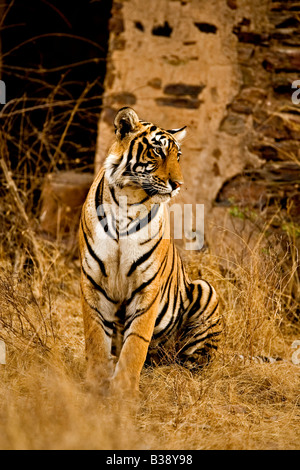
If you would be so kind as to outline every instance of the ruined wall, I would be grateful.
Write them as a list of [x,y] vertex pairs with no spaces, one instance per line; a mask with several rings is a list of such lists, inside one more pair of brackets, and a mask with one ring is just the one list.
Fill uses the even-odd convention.
[[[113,119],[116,111],[122,106],[131,105],[141,117],[165,128],[188,126],[188,136],[183,146],[182,166],[185,179],[185,187],[180,197],[181,202],[204,203],[206,212],[215,225],[227,224],[228,206],[244,204],[250,182],[256,178],[263,180],[277,172],[282,180],[288,180],[294,192],[288,194],[297,201],[299,135],[298,108],[291,103],[291,82],[296,79],[300,64],[299,3],[292,1],[278,2],[265,0],[146,0],[120,0],[114,2],[110,24],[110,49],[103,111],[100,117],[96,168],[102,164],[113,137]],[[258,195],[256,187],[252,193],[252,203],[257,203],[257,199],[271,201],[265,184]],[[209,224],[206,224],[206,236],[211,239]],[[244,186],[239,186],[242,176]]]
[[[213,213],[215,221],[227,215],[225,226],[229,227],[229,234],[239,225],[245,239],[245,231],[249,240],[254,233],[264,232],[264,241],[284,255],[290,251],[292,245],[300,247],[300,154],[299,150],[300,136],[300,100],[292,102],[292,94],[296,91],[292,87],[293,82],[300,78],[300,3],[291,0],[285,2],[271,1],[267,2],[266,21],[253,25],[247,15],[236,24],[233,31],[237,38],[238,63],[242,75],[239,89],[228,107],[227,112],[220,125],[220,130],[230,135],[235,133],[237,127],[243,129],[244,141],[248,151],[258,156],[261,162],[259,168],[245,165],[244,171],[227,180],[221,188],[217,196]],[[232,245],[236,251],[237,237],[226,236],[226,245]],[[300,97],[297,91],[295,98]],[[256,237],[252,237],[255,243]]]

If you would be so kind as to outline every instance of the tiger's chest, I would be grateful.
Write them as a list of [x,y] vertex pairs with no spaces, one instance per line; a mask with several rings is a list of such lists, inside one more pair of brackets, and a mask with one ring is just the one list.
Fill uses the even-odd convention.
[[161,241],[162,237],[162,228],[164,220],[164,213],[159,207],[153,212],[148,212],[143,217],[129,218],[123,220],[117,219],[116,214],[108,214],[105,227],[99,223],[97,225],[94,244],[94,250],[98,258],[102,263],[102,270],[94,264],[96,279],[97,283],[102,286],[110,297],[117,301],[123,302],[124,300],[128,299],[137,286],[151,278],[153,274],[158,268],[160,262],[156,248]]

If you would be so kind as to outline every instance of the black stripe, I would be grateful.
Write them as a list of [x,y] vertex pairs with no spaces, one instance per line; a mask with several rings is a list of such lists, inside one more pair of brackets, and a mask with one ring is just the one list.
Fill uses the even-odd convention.
[[137,138],[138,137],[134,138],[131,142],[127,156],[127,159],[125,167],[127,170],[127,168],[129,165],[129,161],[131,160],[132,156],[132,154],[133,148],[136,142]]
[[184,278],[184,282],[186,290],[186,292],[189,302],[189,304],[191,304],[193,300],[193,294],[195,287],[195,283],[191,283],[185,274]]
[[147,201],[149,198],[149,197],[147,194],[145,198],[144,198],[139,202],[131,204],[130,203],[126,204],[130,206],[135,206],[140,205]]
[[149,259],[149,258],[160,243],[162,239],[162,236],[155,245],[147,252],[143,255],[136,261],[132,264],[130,269],[128,273],[127,272],[127,277],[129,277],[136,269],[136,268]]
[[205,347],[212,349],[218,350],[217,349],[219,348],[217,346],[209,343],[205,343]]
[[86,256],[84,256],[84,260],[89,269],[92,270],[91,266],[90,265]]
[[86,214],[85,209],[82,214],[81,220],[83,224],[84,222],[85,229],[87,232],[91,240],[93,240],[93,236],[91,231],[86,221]]
[[219,305],[219,303],[218,301],[216,305],[210,314],[205,318],[205,322],[214,314],[217,309]]
[[[160,331],[155,335],[155,338],[158,338],[167,332],[168,332],[169,335],[170,333],[179,322],[181,319],[182,305],[182,301],[179,300],[179,305],[177,308],[178,294],[179,292],[178,287],[175,291],[175,295],[174,297],[172,310],[173,310],[170,320],[166,326]],[[167,301],[164,307],[165,311],[163,316],[161,312],[160,317],[162,319],[164,314],[167,312],[169,305],[168,301]],[[168,299],[170,296],[168,292],[168,294]],[[159,328],[159,324],[157,324],[158,329]],[[171,288],[172,284],[171,282],[170,286]],[[181,297],[181,292],[180,294],[180,299]]]
[[135,336],[147,343],[150,343],[150,340],[148,340],[142,336],[134,332],[131,333],[130,332],[123,343],[123,347],[125,343],[130,336]]
[[140,285],[137,289],[135,289],[130,298],[128,301],[127,305],[129,305],[132,301],[136,295],[137,294],[150,284],[155,279],[159,272],[160,271],[157,271],[154,276],[147,281],[146,281]]
[[163,260],[160,268],[161,270],[161,278],[162,276],[163,278],[164,274],[166,267],[168,259],[168,250],[167,250]]
[[[164,263],[162,263],[162,264],[156,273],[155,273],[153,277],[143,283],[137,288],[134,290],[131,296],[128,300],[127,302],[127,306],[131,303],[135,296],[150,284],[157,276],[160,272],[162,268],[164,265]],[[166,256],[165,259],[167,256],[166,254]],[[159,291],[158,292],[159,294]]]
[[[173,256],[173,260],[171,269],[168,276],[165,284],[161,293],[161,298],[163,299],[165,295],[166,290],[168,289],[168,302],[169,300],[169,296],[170,290],[172,283],[173,277],[174,259],[174,253]],[[160,320],[161,316],[160,314],[157,319],[157,321]],[[173,249],[174,251],[174,248]]]
[[145,144],[147,148],[147,149],[152,148],[152,145],[151,144],[146,137],[143,137],[143,144]]
[[[140,230],[150,223],[156,216],[158,212],[160,206],[159,204],[155,204],[151,209],[149,213],[140,221],[136,229],[138,231]],[[129,232],[130,234],[130,231]]]
[[[155,324],[155,328],[158,328],[160,323],[167,311],[170,305],[169,302],[169,297],[171,286],[172,285],[170,282],[168,293],[167,300],[164,305],[163,308],[158,316]],[[155,338],[162,336],[166,329],[167,329],[168,325],[167,326],[157,333],[155,334]],[[174,305],[173,306],[174,308]]]
[[98,263],[102,273],[106,278],[107,276],[107,272],[106,274],[105,266],[101,259],[97,257],[97,256],[90,245],[86,234],[82,225],[82,230],[84,237],[86,245],[90,254],[97,263]]
[[[180,353],[184,354],[185,351],[195,346],[199,345],[199,346],[208,339],[211,338],[218,336],[221,334],[221,331],[217,332],[215,332],[207,334],[205,337],[201,338],[197,338],[193,341],[189,343],[186,344],[180,351]],[[193,354],[195,352],[194,350]]]
[[86,277],[91,283],[95,288],[98,291],[110,302],[114,304],[118,304],[120,302],[112,300],[107,294],[95,281],[85,270],[82,265],[82,271]]
[[[118,235],[115,224],[113,227],[116,231],[116,236],[113,235],[109,228],[108,221],[103,205],[99,205],[97,209],[97,216],[100,223],[104,231],[109,237],[117,242],[118,238]],[[114,219],[112,216],[112,223],[114,223]],[[99,210],[101,211],[99,215]]]
[[135,225],[128,230],[124,232],[120,233],[120,237],[128,236],[139,231],[151,222],[151,220],[155,218],[159,209],[160,205],[158,204],[154,204],[153,206],[146,216],[142,219],[137,219],[137,221]]
[[105,330],[105,327],[111,330],[113,330],[113,323],[106,320],[98,309],[94,306],[90,304],[84,295],[82,289],[81,290],[82,296],[85,302],[89,307],[90,309],[94,310],[97,314],[97,319],[100,320],[101,325],[107,336],[111,337],[112,335],[112,333],[110,333]]
[[[170,320],[166,326],[160,331],[156,333],[155,338],[158,338],[167,332],[170,333],[170,330],[174,329],[174,326],[179,324],[181,320],[181,315],[183,308],[182,296],[179,290],[178,281],[178,270],[177,273],[177,283],[174,287],[174,291],[173,308],[172,306],[173,313],[171,316]],[[158,328],[164,316],[167,312],[170,305],[169,303],[170,295],[170,291],[172,286],[172,282],[170,282],[169,288],[166,301],[163,309],[159,315],[156,322],[155,327]],[[172,268],[169,278],[170,279],[175,282],[173,276],[173,269]],[[179,305],[177,308],[178,294],[180,295]],[[165,293],[166,286],[164,290]]]
[[95,195],[95,203],[97,214],[98,212],[98,207],[102,205],[102,196],[103,190],[104,176],[102,176],[102,178],[99,183],[96,190]]
[[188,308],[187,313],[188,318],[193,316],[197,311],[199,315],[203,310],[204,309],[201,310],[202,290],[202,288],[200,284],[191,283],[191,287],[194,295],[194,291],[196,287],[198,288],[197,297],[194,299],[195,298],[191,299],[194,300],[193,302]]
[[[113,213],[111,214],[112,220],[112,227],[114,230],[116,234],[116,237],[113,238],[118,240],[117,241],[119,240],[119,229],[118,231],[119,225],[116,219],[115,218],[114,214]],[[110,233],[111,235],[111,232]]]
[[95,199],[96,213],[99,221],[104,231],[109,237],[117,242],[118,235],[117,237],[113,235],[109,229],[107,217],[103,206],[103,199],[102,194],[103,196],[104,175],[103,175],[97,187],[95,194]]
[[[195,336],[191,342],[186,344],[181,350],[180,352],[182,353],[191,347],[195,346],[195,345],[203,343],[203,342],[212,337],[213,337],[217,336],[221,334],[221,332],[216,332],[210,333],[205,336],[205,332],[206,333],[220,323],[221,319],[219,316],[216,321],[213,323],[208,325],[207,328],[201,331]],[[204,321],[204,327],[206,322],[212,315],[213,315],[216,310],[218,306],[218,302],[217,304],[209,315]],[[204,312],[203,308],[199,313],[199,315]],[[189,324],[187,324],[187,327],[189,327]]]
[[[209,288],[209,293],[208,298],[205,305],[202,309],[200,313],[200,314],[204,313],[207,308],[208,305],[211,299],[213,292],[211,285],[206,281],[205,281]],[[210,314],[208,318],[207,316],[207,319],[212,315]]]
[[153,305],[157,299],[157,298],[159,294],[159,290],[156,295],[149,305],[148,304],[145,308],[136,310],[136,311],[133,316],[132,316],[126,320],[124,329],[124,333],[130,327],[135,319],[145,314]]
[[141,134],[140,133],[137,137],[137,139],[139,139],[148,135],[148,130],[143,131]]
[[221,319],[219,316],[216,321],[214,323],[210,324],[209,325],[205,330],[203,330],[200,332],[198,334],[194,339],[196,339],[197,337],[198,340],[201,339],[201,335],[202,336],[206,333],[211,329],[218,325],[220,323]]
[[[137,163],[139,166],[140,162],[140,159],[143,153],[144,149],[143,143],[141,142],[138,143],[137,154],[138,159]],[[132,170],[135,171],[135,169],[136,165],[133,165]]]
[[171,280],[172,279],[173,279],[174,262],[175,260],[174,254],[175,248],[173,243],[172,249],[173,247],[172,256],[172,265],[165,283],[162,293],[162,297],[163,299],[166,290]]
[[[117,164],[112,164],[113,170],[112,168],[111,175],[113,176],[117,169],[119,165],[119,163]],[[122,161],[123,157],[123,154],[122,156],[120,161]]]
[[109,189],[113,200],[117,206],[119,206],[119,202],[116,197],[114,188],[111,186],[109,186]]
[[[160,232],[162,228],[163,222],[163,220],[161,220],[160,226],[159,228],[155,234],[156,235],[150,236],[152,237],[142,242],[140,242],[140,246],[142,246],[146,244],[155,239],[156,239],[156,237]],[[161,239],[162,239],[164,234],[163,232]]]
[[186,127],[185,125],[184,127],[183,127],[179,129],[173,130],[173,129],[171,130],[166,131],[170,134],[175,134],[179,132],[184,130]]

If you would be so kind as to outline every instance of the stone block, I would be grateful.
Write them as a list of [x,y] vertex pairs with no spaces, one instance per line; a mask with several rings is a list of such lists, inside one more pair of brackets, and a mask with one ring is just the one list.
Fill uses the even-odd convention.
[[65,242],[70,248],[77,244],[77,235],[79,224],[81,209],[94,178],[94,175],[89,173],[76,173],[72,171],[67,171],[54,174],[49,174],[46,178],[42,188],[41,201],[40,225],[42,232],[51,239]]

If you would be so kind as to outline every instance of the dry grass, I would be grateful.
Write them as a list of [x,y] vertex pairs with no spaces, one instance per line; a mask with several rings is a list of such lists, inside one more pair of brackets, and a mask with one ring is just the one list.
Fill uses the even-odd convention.
[[[144,369],[141,380],[140,407],[130,414],[124,404],[118,411],[109,399],[91,393],[85,385],[85,359],[83,329],[80,307],[78,278],[79,268],[76,261],[67,262],[55,247],[43,246],[41,252],[51,251],[52,257],[43,257],[43,275],[33,267],[30,273],[14,272],[11,262],[3,259],[0,277],[1,294],[0,305],[0,335],[7,343],[7,365],[0,365],[0,449],[209,449],[296,449],[300,447],[299,367],[291,363],[292,341],[297,338],[297,329],[285,319],[283,306],[279,308],[282,291],[271,291],[270,276],[266,278],[266,266],[259,274],[257,261],[235,269],[235,279],[222,274],[214,257],[208,253],[190,264],[190,272],[202,261],[206,277],[215,280],[220,295],[226,321],[225,341],[215,362],[204,371],[193,374],[176,365]],[[237,360],[235,354],[263,354],[270,353],[282,356],[287,361],[274,364],[259,364]]]

